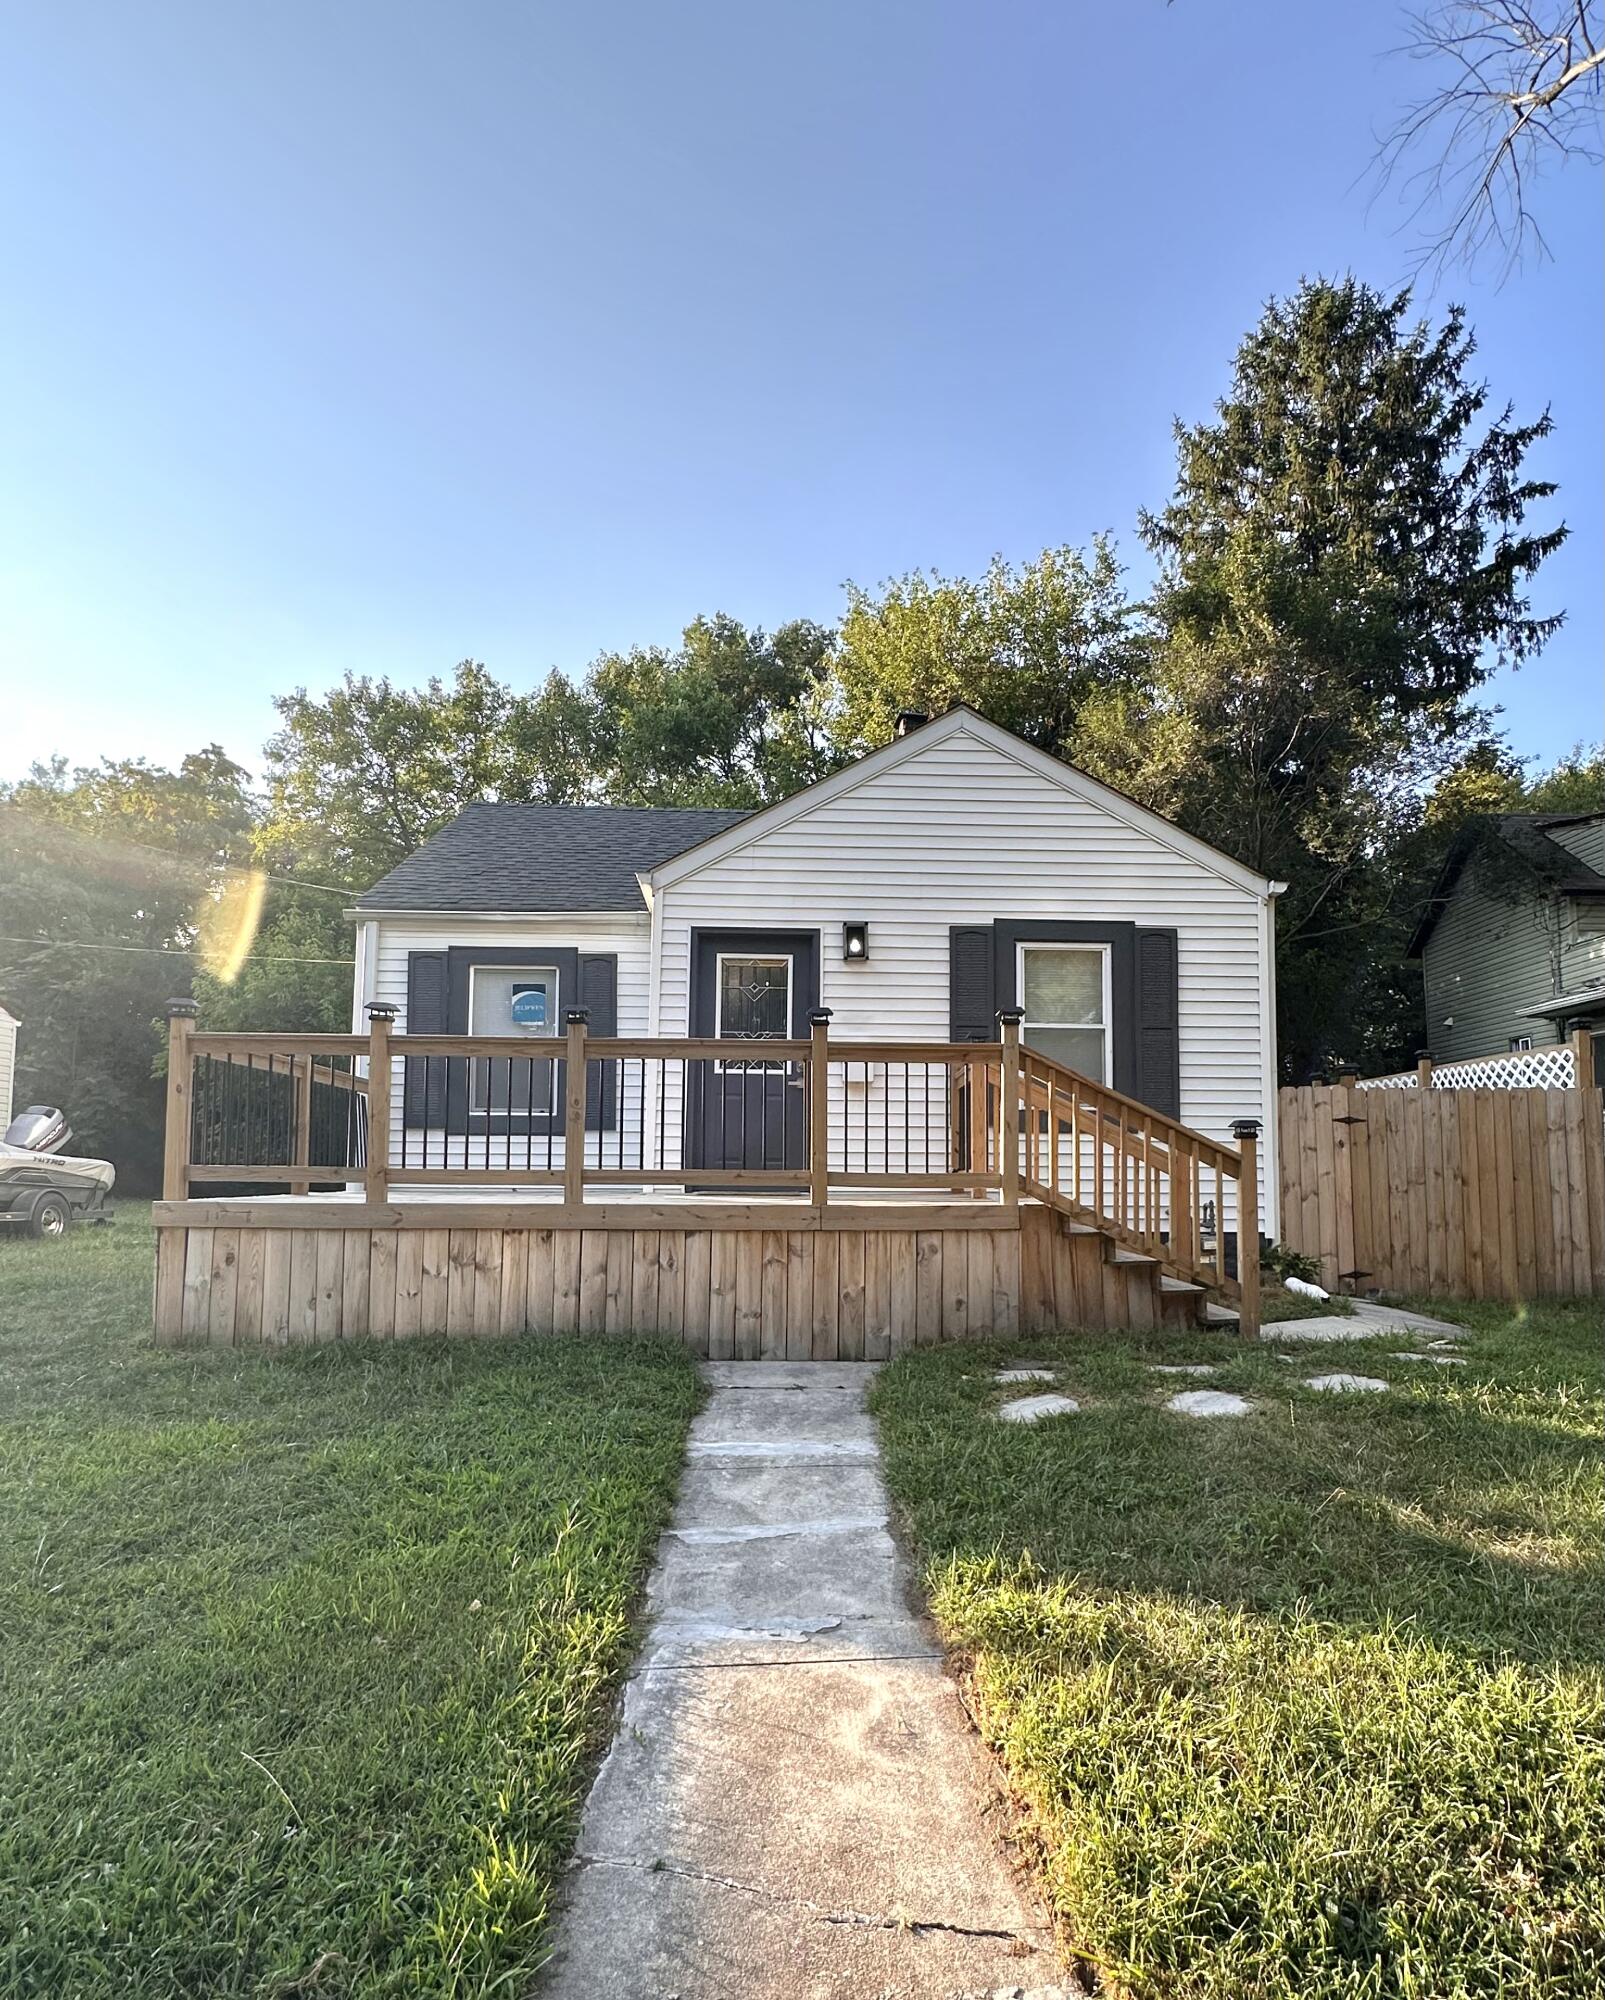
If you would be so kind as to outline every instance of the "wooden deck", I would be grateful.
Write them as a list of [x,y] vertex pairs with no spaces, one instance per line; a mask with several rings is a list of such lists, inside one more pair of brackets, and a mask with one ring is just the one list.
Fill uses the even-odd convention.
[[1094,1229],[1068,1223],[1042,1203],[870,1202],[831,1205],[732,1203],[710,1219],[708,1203],[625,1201],[593,1206],[577,1219],[555,1203],[449,1199],[371,1206],[356,1200],[198,1201],[159,1205],[155,1316],[158,1340],[281,1345],[356,1337],[662,1333],[711,1358],[878,1359],[935,1341],[1010,1335],[1058,1324],[1143,1327],[1195,1318],[1204,1290],[1166,1280],[1155,1262],[1115,1249]]
[[[1228,1212],[1257,1244],[1253,1132],[1232,1149],[1021,1047],[1013,1017],[991,1044],[833,1044],[819,1015],[809,1042],[769,1043],[755,1066],[752,1042],[587,1040],[582,1018],[545,1047],[464,1037],[393,1038],[381,1013],[368,1036],[202,1035],[177,1016],[169,1054],[169,1113],[153,1307],[157,1339],[276,1345],[362,1336],[664,1333],[713,1358],[875,1359],[933,1341],[1010,1335],[1058,1324],[1143,1327],[1198,1318],[1207,1299],[1231,1301],[1254,1332],[1258,1258],[1248,1258],[1241,1285],[1227,1263]],[[806,1110],[777,1160],[774,1134],[734,1135],[750,1164],[711,1167],[691,1155],[687,1114],[707,1076],[768,1067],[788,1075]],[[424,1102],[440,1071],[459,1078],[437,1101],[462,1106],[502,1075],[505,1105],[515,1103],[514,1064],[527,1066],[526,1103],[536,1101],[535,1069],[561,1063],[561,1116],[516,1116],[464,1118],[460,1130],[397,1128],[396,1107]]]

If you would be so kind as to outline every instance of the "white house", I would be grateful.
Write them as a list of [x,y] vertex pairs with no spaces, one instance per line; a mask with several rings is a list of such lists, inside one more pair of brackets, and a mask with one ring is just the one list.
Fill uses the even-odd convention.
[[[398,1032],[554,1037],[577,1006],[595,1035],[806,1037],[812,1011],[828,1007],[832,1039],[943,1043],[994,1038],[999,1009],[1022,1008],[1025,1044],[1221,1141],[1237,1118],[1262,1120],[1261,1219],[1275,1234],[1275,1178],[1274,900],[1280,887],[1115,791],[961,706],[905,732],[850,767],[784,801],[754,812],[476,804],[365,894],[356,910],[355,1025],[371,1001],[395,1006]],[[678,1100],[671,1074],[622,1074],[590,1108],[600,1163],[668,1164],[671,1152],[704,1168],[784,1165],[801,1140],[800,1103],[784,1062],[735,1066],[694,1105]],[[562,1118],[557,1063],[430,1065],[418,1060],[395,1088],[392,1143],[442,1165],[560,1163]],[[907,1164],[949,1108],[901,1097],[891,1068],[832,1085],[831,1130],[848,1154]]]
[[15,1070],[15,1052],[19,1021],[0,1003],[0,1132],[11,1123]]

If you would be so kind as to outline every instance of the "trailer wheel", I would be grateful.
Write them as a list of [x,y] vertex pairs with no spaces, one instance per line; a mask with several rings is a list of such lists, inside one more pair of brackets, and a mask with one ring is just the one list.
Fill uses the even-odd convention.
[[70,1206],[62,1195],[47,1192],[38,1198],[29,1217],[29,1234],[36,1238],[60,1238],[66,1234],[71,1218]]

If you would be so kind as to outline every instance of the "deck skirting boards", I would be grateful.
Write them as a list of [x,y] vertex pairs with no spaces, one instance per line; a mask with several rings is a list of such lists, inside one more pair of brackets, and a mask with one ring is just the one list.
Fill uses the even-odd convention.
[[[909,1208],[780,1210],[784,1223],[753,1209],[714,1228],[689,1204],[662,1212],[634,1204],[625,1214],[577,1227],[506,1204],[519,1226],[463,1215],[444,1204],[402,1206],[382,1214],[350,1203],[299,1204],[294,1218],[245,1202],[158,1204],[154,1320],[157,1341],[280,1346],[352,1338],[663,1334],[712,1359],[874,1360],[938,1341],[1009,1336],[1056,1324],[1144,1328],[1157,1324],[1164,1303],[1153,1266],[1109,1262],[1099,1236],[1064,1233],[1053,1213],[1036,1205],[956,1204],[923,1213]],[[340,1219],[302,1219],[314,1207],[340,1210]],[[212,1210],[205,1222],[176,1212]]]

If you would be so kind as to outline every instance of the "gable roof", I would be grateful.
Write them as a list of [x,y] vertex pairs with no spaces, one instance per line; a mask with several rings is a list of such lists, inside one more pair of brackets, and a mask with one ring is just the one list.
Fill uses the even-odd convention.
[[745,811],[475,802],[356,900],[357,912],[412,911],[521,913],[642,910],[639,876],[675,854],[749,817]]
[[1230,884],[1258,896],[1274,895],[1284,888],[1076,766],[1035,747],[965,703],[956,703],[936,718],[870,752],[852,764],[800,792],[743,817],[737,825],[712,833],[696,846],[668,857],[650,874],[654,892],[730,854],[805,813],[848,792],[954,735],[966,734],[987,743],[1067,791],[1100,807],[1114,818],[1205,867]]
[[1469,862],[1486,841],[1496,841],[1531,870],[1535,885],[1557,893],[1590,897],[1605,894],[1605,877],[1548,834],[1549,828],[1587,823],[1605,814],[1482,814],[1467,822],[1456,835],[1407,947],[1406,957],[1419,958]]

